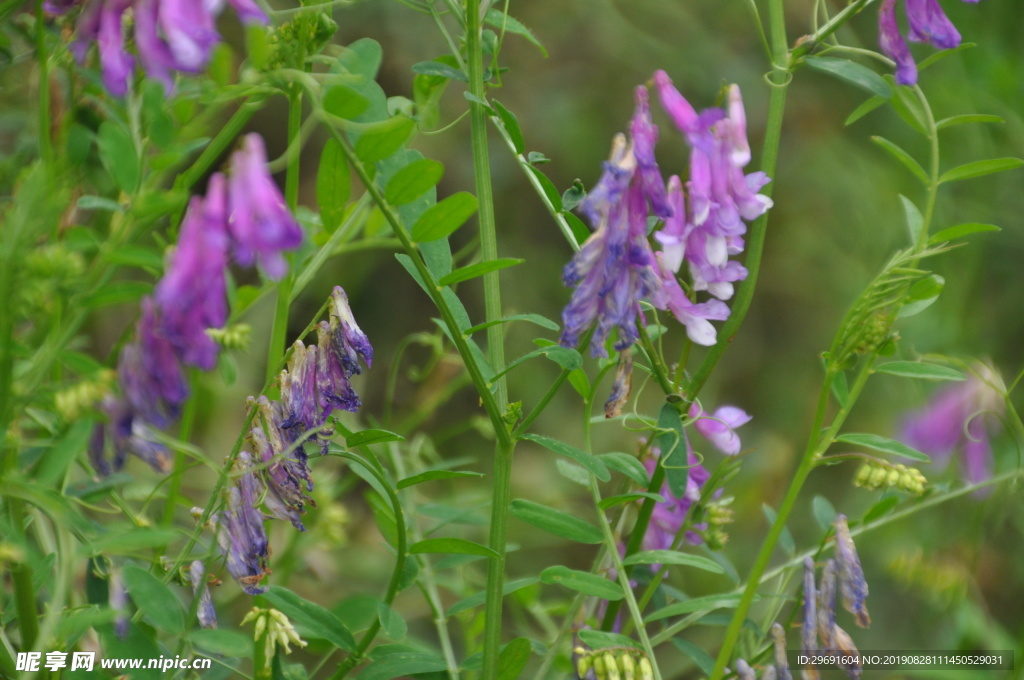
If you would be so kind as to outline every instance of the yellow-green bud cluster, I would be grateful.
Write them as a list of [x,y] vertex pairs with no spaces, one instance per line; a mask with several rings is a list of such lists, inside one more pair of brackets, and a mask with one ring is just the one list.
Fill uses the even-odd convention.
[[899,464],[865,463],[858,471],[854,482],[857,486],[868,489],[894,488],[911,493],[920,494],[924,492],[928,481],[918,469]]
[[734,497],[725,497],[708,504],[704,509],[703,519],[708,525],[707,529],[702,532],[706,545],[713,550],[722,550],[730,538],[725,528],[734,521],[734,512],[731,506]]
[[76,419],[84,412],[92,408],[102,400],[110,391],[115,375],[112,371],[102,371],[96,379],[87,380],[74,384],[55,394],[55,407],[59,415],[66,421],[71,421]]
[[257,644],[264,643],[265,659],[271,659],[278,648],[283,648],[285,654],[291,654],[290,644],[295,644],[301,647],[305,647],[307,643],[301,640],[288,618],[281,612],[275,609],[254,607],[245,617],[242,621],[242,626],[250,622],[255,622],[254,640]]
[[654,676],[652,665],[642,651],[629,648],[611,648],[592,650],[578,645],[574,650],[574,656],[576,664],[577,678],[583,679],[588,677],[588,673],[593,672],[593,677],[597,680],[653,680]]
[[62,245],[51,245],[33,250],[26,256],[25,265],[30,276],[46,279],[70,280],[79,276],[85,271],[84,259],[80,253],[69,250]]
[[891,330],[894,319],[894,315],[889,310],[882,310],[875,313],[865,320],[859,329],[854,330],[859,336],[855,351],[860,354],[866,354],[876,351],[883,346],[886,342],[895,337]]
[[207,329],[206,334],[217,343],[226,349],[233,349],[244,350],[248,348],[251,334],[251,327],[247,324],[234,324],[221,329]]

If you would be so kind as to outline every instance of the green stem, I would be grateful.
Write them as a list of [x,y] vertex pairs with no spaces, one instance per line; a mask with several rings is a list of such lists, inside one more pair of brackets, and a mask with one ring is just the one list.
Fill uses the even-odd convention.
[[234,141],[251,118],[262,107],[264,96],[248,98],[223,126],[190,167],[180,174],[175,182],[175,187],[186,190],[191,189],[206,173]]
[[[511,498],[511,468],[514,445],[499,442],[496,447],[492,480],[492,502],[488,545],[498,556],[489,560],[487,576],[483,654],[483,680],[495,680],[499,674],[498,659],[501,641],[503,586],[506,556],[508,509]],[[479,202],[479,230],[483,262],[497,259],[497,242],[487,137],[487,114],[481,102],[486,94],[483,72],[482,29],[479,3],[474,0],[466,2],[466,43],[470,92],[478,101],[470,101],[471,138],[476,189]],[[502,316],[499,275],[496,271],[483,276],[486,321],[498,320]],[[490,363],[499,371],[505,366],[502,325],[495,324],[486,328]],[[497,406],[503,411],[507,403],[507,380],[501,375],[495,382]]]
[[793,50],[790,55],[790,65],[794,64],[799,58],[811,52],[824,40],[830,36],[852,17],[866,7],[873,0],[856,0],[833,17],[811,35],[805,36]]
[[[468,58],[469,86],[471,94],[479,101],[470,101],[471,141],[476,189],[479,206],[478,218],[480,239],[483,263],[497,259],[497,240],[487,136],[487,116],[484,106],[480,103],[486,94],[483,73],[481,35],[482,31],[479,13],[479,3],[467,2],[466,42]],[[502,314],[500,291],[499,272],[495,271],[483,275],[485,312],[486,322],[500,319]],[[503,329],[500,323],[487,327],[488,352],[491,364],[497,371],[504,367]],[[504,408],[507,402],[507,382],[503,377],[496,380],[498,406]]]
[[[291,299],[291,292],[295,279],[291,266],[290,256],[288,272],[278,285],[277,296],[266,365],[268,382],[276,375],[276,358],[283,355],[285,348]],[[302,89],[297,85],[293,85],[289,93],[288,144],[290,149],[286,173],[285,196],[286,205],[293,214],[297,208],[300,173],[299,169],[300,155],[297,149],[291,151],[300,133],[302,121]]]
[[[383,602],[390,606],[398,592],[402,577],[404,573],[407,556],[407,545],[406,528],[403,509],[397,496],[387,479],[372,465],[357,455],[347,452],[331,452],[327,455],[340,457],[359,465],[376,478],[387,494],[394,511],[396,528],[396,562]],[[347,657],[332,676],[330,680],[341,680],[359,663],[364,659],[367,650],[381,628],[380,617],[376,617],[359,642],[356,651]]]
[[[652,665],[655,680],[661,680],[660,670],[653,649],[652,645],[645,628],[641,611],[633,593],[629,575],[619,554],[617,544],[606,516],[600,505],[601,499],[600,491],[596,477],[591,472],[589,476],[591,494],[598,517],[604,540],[607,554],[611,557],[624,598],[634,623],[641,645]],[[589,433],[589,421],[586,429]],[[588,444],[587,450],[591,449]]]
[[821,456],[831,444],[859,396],[871,374],[875,356],[869,355],[862,359],[862,365],[850,389],[847,404],[839,409],[827,430],[819,436],[828,405],[833,373],[838,369],[830,367],[820,392],[810,439],[799,466],[780,505],[775,519],[752,567],[745,590],[728,627],[710,680],[721,680],[725,667],[729,660],[760,583],[790,514],[794,507],[804,483]]

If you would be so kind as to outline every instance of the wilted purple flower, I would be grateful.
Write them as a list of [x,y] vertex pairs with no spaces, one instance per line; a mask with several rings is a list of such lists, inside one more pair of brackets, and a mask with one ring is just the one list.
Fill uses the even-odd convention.
[[347,295],[340,286],[334,286],[331,296],[332,301],[329,309],[331,336],[330,349],[341,361],[344,366],[348,376],[361,373],[360,358],[369,368],[372,364],[374,351],[367,337],[359,327],[350,308]]
[[[161,82],[167,92],[173,88],[173,72],[199,73],[208,64],[215,46],[221,41],[215,26],[216,16],[223,4],[220,0],[95,0],[87,4],[79,20],[76,38],[71,48],[79,62],[83,62],[90,43],[98,43],[104,82],[108,90],[116,96],[125,95],[134,65],[134,59],[127,49],[124,26],[133,26],[135,42],[143,66],[147,73]],[[244,22],[266,22],[267,18],[251,0],[230,0]],[[59,11],[67,10],[68,0],[50,0],[47,7]]]
[[263,523],[263,518],[256,506],[263,488],[252,468],[252,459],[249,453],[242,451],[237,457],[234,472],[236,476],[234,483],[227,489],[226,507],[218,514],[211,517],[211,523],[215,523],[218,543],[225,557],[228,570],[246,593],[256,596],[267,591],[258,584],[269,574],[266,562],[268,557],[268,542]]
[[[677,535],[683,526],[691,506],[700,499],[703,486],[710,477],[710,473],[702,466],[699,458],[690,449],[687,441],[687,458],[688,464],[686,489],[682,497],[675,496],[667,481],[663,485],[660,493],[666,502],[655,504],[643,543],[643,550],[669,550],[674,548]],[[653,473],[655,466],[659,464],[660,450],[656,448],[651,451],[655,455],[644,462],[648,473]],[[701,542],[700,535],[692,531],[685,536],[692,543],[697,544]]]
[[[810,557],[806,557],[804,561],[803,584],[804,603],[801,633],[801,652],[806,655],[814,655],[817,651],[817,596],[815,580],[815,571],[814,560]],[[804,680],[818,680],[820,674],[814,664],[809,664],[804,666],[802,674]]]
[[827,653],[841,654],[850,659],[852,663],[841,666],[851,680],[859,680],[862,670],[861,665],[855,662],[858,655],[857,649],[848,633],[835,622],[835,600],[838,569],[834,560],[828,560],[823,573],[817,601],[817,614],[818,634],[821,639],[821,651]]
[[191,565],[189,571],[189,576],[193,589],[194,596],[199,600],[196,611],[198,620],[202,628],[217,628],[217,618],[206,579],[206,572],[203,563],[199,560],[194,560]]
[[233,238],[234,257],[242,266],[249,266],[257,261],[270,278],[279,278],[287,272],[287,263],[282,255],[283,251],[295,249],[301,245],[303,234],[300,225],[288,209],[281,193],[269,173],[263,139],[256,133],[246,136],[241,150],[235,152],[231,159],[231,173],[229,181],[230,231]]
[[[262,428],[254,427],[250,433],[250,440],[255,451],[256,460],[265,466],[261,474],[267,491],[262,501],[272,517],[290,522],[297,530],[306,531],[301,519],[306,504],[315,505],[305,492],[313,488],[305,454],[300,446],[291,450],[279,436],[270,439]],[[279,431],[272,423],[269,430],[275,433]],[[266,414],[266,406],[260,412]]]
[[[959,46],[962,37],[942,9],[937,0],[905,0],[905,8],[909,29],[906,37],[913,42],[926,42],[938,49],[949,49]],[[894,60],[897,66],[896,83],[903,85],[911,85],[916,83],[918,74],[916,64],[900,31],[896,15],[896,0],[883,0],[879,16],[879,41],[882,52]],[[979,0],[964,0],[968,2],[976,2]]]
[[735,430],[750,421],[752,417],[740,408],[728,405],[719,407],[713,414],[706,414],[698,404],[694,403],[690,408],[689,417],[695,419],[694,426],[697,431],[714,444],[722,453],[732,456],[738,454],[741,449],[741,441]]
[[115,634],[123,641],[127,636],[129,627],[128,604],[128,595],[122,579],[120,569],[115,568],[111,570],[108,583],[108,602],[110,609],[116,612],[114,627]]
[[217,174],[211,178],[205,200],[194,196],[181,227],[178,244],[164,276],[156,287],[154,298],[161,311],[160,329],[184,363],[206,370],[214,369],[218,352],[218,344],[206,333],[207,329],[222,327],[227,319],[225,272],[227,265],[228,236],[226,230],[226,195],[223,175]]
[[851,536],[845,515],[839,513],[835,520],[836,554],[839,571],[840,585],[845,608],[855,615],[858,626],[865,627],[870,626],[870,618],[865,603],[868,592],[868,588],[856,549]]
[[786,651],[786,644],[785,631],[781,624],[774,622],[771,627],[771,635],[773,639],[774,649],[774,667],[777,680],[792,680],[792,677],[788,662]]
[[975,364],[967,380],[939,389],[926,407],[912,413],[904,422],[902,428],[902,440],[909,445],[933,457],[940,463],[947,462],[955,450],[962,450],[962,463],[966,480],[973,485],[991,477],[993,464],[990,437],[1000,430],[1002,417],[1005,412],[1005,388],[999,374],[981,362]]
[[611,393],[605,403],[604,408],[606,418],[614,418],[619,416],[631,392],[633,360],[631,347],[619,352],[619,358]]

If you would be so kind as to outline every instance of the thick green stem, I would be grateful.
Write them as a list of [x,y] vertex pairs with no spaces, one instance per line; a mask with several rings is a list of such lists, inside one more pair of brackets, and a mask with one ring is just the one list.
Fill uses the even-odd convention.
[[[499,557],[489,559],[487,576],[483,660],[483,680],[496,680],[498,673],[498,657],[501,641],[503,588],[509,503],[511,499],[511,468],[514,445],[500,442],[496,445],[492,481],[492,503],[488,545]],[[486,93],[483,72],[482,28],[479,2],[468,0],[466,4],[466,42],[470,93],[478,100],[470,103],[471,137],[477,196],[479,201],[479,229],[483,261],[497,259],[497,242],[487,137],[487,114],[481,103]],[[486,322],[497,320],[502,316],[499,272],[490,272],[483,277]],[[488,350],[491,363],[499,372],[504,366],[503,331],[500,323],[487,327]],[[505,377],[501,376],[495,382],[497,406],[503,411],[507,403],[507,385]]]

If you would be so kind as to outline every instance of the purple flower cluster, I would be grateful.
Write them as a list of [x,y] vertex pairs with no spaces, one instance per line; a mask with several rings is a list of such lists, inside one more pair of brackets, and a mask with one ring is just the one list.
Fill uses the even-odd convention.
[[107,439],[111,440],[114,450],[113,469],[120,469],[129,453],[134,453],[160,471],[168,471],[170,462],[166,447],[159,443],[156,431],[168,428],[177,418],[188,393],[186,366],[210,371],[216,365],[218,346],[206,331],[224,326],[228,316],[225,275],[231,253],[239,264],[250,265],[257,259],[270,276],[281,276],[287,270],[280,251],[299,247],[303,236],[301,227],[285,206],[284,200],[269,174],[261,137],[252,133],[232,158],[230,179],[216,173],[210,180],[205,198],[193,197],[181,226],[178,245],[170,256],[164,277],[158,282],[153,296],[144,299],[135,339],[123,347],[119,358],[118,375],[122,398],[109,398],[102,404],[110,425],[96,428],[90,449],[98,471],[106,475],[111,469],[103,455]]
[[[134,26],[134,41],[139,60],[148,75],[160,81],[167,92],[173,88],[173,72],[198,73],[204,69],[220,39],[214,22],[224,4],[223,0],[85,0],[78,22],[76,39],[70,46],[78,61],[83,62],[91,44],[97,43],[105,86],[113,95],[122,96],[126,93],[135,65],[135,58],[128,49],[124,26]],[[235,8],[243,22],[267,22],[268,18],[253,0],[226,0]],[[69,4],[67,0],[50,1],[49,6],[52,10],[65,11]]]
[[[846,517],[840,513],[835,519],[836,547],[836,558],[827,561],[822,576],[820,590],[815,587],[815,567],[813,559],[809,557],[804,560],[804,601],[801,643],[803,654],[834,654],[854,659],[857,654],[857,649],[848,633],[835,622],[835,611],[837,587],[841,592],[845,608],[855,615],[856,622],[859,627],[866,627],[871,623],[865,604],[868,588],[849,530]],[[861,676],[862,667],[855,662],[841,667],[852,680],[858,680]],[[820,676],[816,667],[809,666],[804,668],[804,678],[815,680]]]
[[[938,49],[950,49],[958,46],[962,39],[956,28],[943,11],[937,0],[905,0],[905,10],[909,29],[906,38],[914,42],[926,42]],[[900,30],[896,14],[896,0],[882,0],[879,16],[879,41],[882,52],[894,60],[897,66],[896,77],[897,84],[910,85],[917,83],[918,69],[909,48]],[[980,0],[963,0],[974,3]]]
[[976,484],[991,477],[994,464],[990,438],[999,431],[1006,406],[1004,385],[999,375],[987,365],[979,362],[975,364],[967,380],[940,389],[925,407],[910,414],[903,423],[901,439],[910,446],[931,456],[940,464],[947,463],[955,451],[961,451],[964,476],[969,483]]
[[[328,427],[328,417],[337,409],[355,412],[361,403],[350,382],[352,376],[361,372],[360,360],[368,366],[372,364],[373,350],[367,338],[356,324],[343,289],[334,287],[329,322],[321,322],[317,329],[319,346],[296,342],[286,370],[280,376],[281,401],[272,401],[264,396],[249,401],[257,409],[256,422],[247,437],[251,453],[242,450],[235,462],[235,484],[228,489],[225,508],[218,518],[218,542],[227,559],[228,570],[248,594],[259,594],[265,591],[258,584],[267,573],[268,546],[263,521],[265,517],[285,520],[301,531],[306,531],[301,519],[307,504],[313,503],[307,494],[313,489],[304,443],[315,442],[325,451],[333,431]],[[261,503],[267,514],[257,509]]]
[[[773,203],[758,192],[769,180],[763,173],[743,174],[743,169],[750,161],[744,109],[738,87],[729,87],[727,110],[713,108],[698,114],[677,90],[662,70],[653,77],[663,108],[691,145],[690,178],[685,187],[690,199],[688,210],[682,182],[678,176],[671,176],[666,186],[654,154],[659,128],[652,122],[646,87],[636,89],[636,106],[629,137],[617,134],[602,176],[580,207],[596,230],[564,270],[563,283],[576,288],[563,313],[564,330],[560,343],[574,347],[585,330],[595,327],[590,346],[592,355],[605,356],[604,344],[613,329],[618,329],[617,351],[635,343],[641,300],[647,298],[655,308],[669,311],[684,325],[692,342],[713,346],[718,339],[711,321],[727,319],[730,311],[723,301],[733,296],[733,283],[746,277],[746,269],[728,257],[743,252],[746,222],[763,214]],[[706,291],[713,297],[699,304],[683,288],[676,276],[684,262],[688,263],[693,292]],[[650,220],[662,221],[664,227],[654,235],[662,248],[655,254],[647,237]]]
[[[666,481],[660,492],[665,501],[655,505],[643,544],[644,550],[673,550],[678,533],[682,529],[691,506],[700,499],[703,487],[710,477],[708,470],[701,465],[701,460],[693,451],[687,438],[688,477],[686,491],[682,497],[675,496]],[[720,407],[710,416],[704,413],[695,403],[689,414],[694,420],[694,428],[723,453],[730,456],[738,453],[741,445],[740,440],[734,429],[750,421],[752,417],[741,409],[731,406]],[[653,449],[654,456],[644,462],[648,472],[653,473],[661,451]],[[693,544],[701,543],[701,537],[696,531],[689,531],[685,537]],[[695,529],[704,529],[701,525]]]

